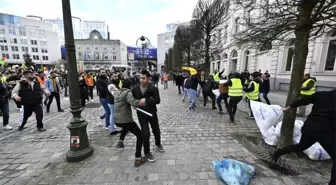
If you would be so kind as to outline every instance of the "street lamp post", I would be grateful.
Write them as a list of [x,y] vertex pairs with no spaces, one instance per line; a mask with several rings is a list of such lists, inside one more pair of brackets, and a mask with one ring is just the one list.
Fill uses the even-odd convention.
[[148,63],[146,60],[145,62],[145,49],[149,47],[152,47],[150,40],[146,37],[144,36],[142,36],[138,38],[136,42],[137,48],[138,46],[139,41],[141,41],[142,57],[143,64],[144,64],[146,69],[147,71]]
[[79,84],[78,81],[78,74],[76,57],[74,39],[73,32],[71,11],[70,0],[62,0],[63,17],[64,25],[65,44],[66,52],[66,57],[68,72],[69,89],[72,89],[69,91],[70,97],[70,111],[72,114],[72,118],[70,122],[67,126],[70,132],[70,150],[66,153],[66,157],[68,162],[76,162],[81,161],[93,154],[93,149],[89,143],[86,129],[88,124],[85,120],[81,115],[83,109],[81,105]]

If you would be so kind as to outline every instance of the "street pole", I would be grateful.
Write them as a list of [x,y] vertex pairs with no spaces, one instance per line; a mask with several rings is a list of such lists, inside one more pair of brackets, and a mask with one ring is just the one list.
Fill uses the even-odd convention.
[[65,44],[66,52],[66,58],[68,70],[69,89],[72,89],[69,91],[70,97],[70,111],[72,114],[72,118],[67,126],[70,132],[70,150],[66,153],[66,157],[68,162],[76,162],[81,161],[89,157],[93,154],[93,149],[89,143],[86,129],[88,124],[82,116],[81,118],[81,113],[83,109],[81,105],[79,84],[78,81],[78,74],[76,57],[74,39],[73,32],[71,11],[70,0],[62,0],[63,17],[64,25]]

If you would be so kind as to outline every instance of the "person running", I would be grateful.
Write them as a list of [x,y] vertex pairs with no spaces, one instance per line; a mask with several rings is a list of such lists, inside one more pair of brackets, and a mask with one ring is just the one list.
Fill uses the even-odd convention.
[[164,87],[164,89],[168,89],[168,83],[169,77],[168,73],[165,73],[163,77]]
[[216,88],[217,84],[214,80],[212,75],[210,75],[206,81],[202,89],[203,96],[204,102],[204,107],[206,106],[208,99],[208,97],[210,97],[212,101],[212,108],[213,110],[217,109],[216,106],[216,96],[213,92],[212,90]]
[[[47,79],[44,73],[42,72],[44,71],[40,71],[39,70],[38,75],[36,78],[39,83],[44,86],[46,86],[46,83]],[[43,100],[43,105],[46,106],[47,106],[48,100],[49,99],[46,95],[44,102]]]
[[97,80],[96,84],[98,92],[99,92],[99,99],[100,103],[103,107],[105,112],[104,113],[100,118],[101,120],[105,119],[105,125],[106,129],[109,129],[110,123],[110,116],[111,114],[110,109],[108,106],[107,98],[108,88],[108,79],[106,75],[105,71],[102,70],[100,74],[100,76]]
[[86,83],[88,87],[89,97],[91,98],[91,102],[95,101],[93,99],[93,91],[95,84],[95,82],[94,77],[93,77],[91,72],[87,72],[89,73],[84,77]]
[[250,108],[250,115],[246,118],[248,119],[252,119],[254,118],[253,113],[251,107],[251,101],[256,101],[260,102],[259,93],[259,86],[260,88],[259,81],[259,72],[255,72],[250,75],[250,81],[247,81],[246,86],[244,88],[245,93],[246,91],[246,96],[248,100],[249,110]]
[[188,97],[189,101],[191,101],[190,96],[190,80],[187,76],[187,78],[185,78],[184,83],[183,87],[184,85],[184,92],[182,101],[185,102],[186,97]]
[[295,109],[301,106],[306,106],[310,104],[314,104],[313,105],[311,112],[308,116],[301,129],[302,136],[299,143],[295,145],[291,145],[278,150],[271,156],[276,163],[280,156],[291,153],[296,152],[301,152],[309,148],[317,142],[322,146],[329,155],[333,161],[333,164],[331,172],[331,179],[329,185],[336,185],[336,167],[335,163],[336,151],[336,105],[336,89],[333,90],[328,92],[328,91],[317,92],[309,96],[307,96],[291,103],[288,107],[282,109],[286,111],[290,109]]
[[[228,100],[227,102],[228,96],[228,87],[224,86],[224,83],[221,83],[221,80],[219,83],[219,93],[220,93],[218,98],[217,99],[217,103],[219,110],[219,114],[223,114],[223,110],[222,108],[221,101],[224,100],[225,106],[225,107],[228,111]],[[227,79],[226,76],[222,79],[225,80]]]
[[119,145],[123,144],[124,139],[127,133],[130,132],[136,136],[136,147],[135,158],[134,167],[138,167],[147,161],[147,157],[149,157],[149,153],[144,146],[144,151],[145,157],[141,157],[141,151],[143,143],[142,132],[138,126],[133,120],[131,106],[135,107],[139,107],[141,105],[145,105],[145,98],[138,100],[134,98],[130,89],[131,85],[132,85],[132,81],[128,79],[124,79],[122,83],[122,88],[114,93],[115,98],[114,101],[114,110],[115,114],[114,117],[115,121],[115,125],[122,128],[123,130],[120,136],[120,140],[118,144]]
[[61,107],[60,97],[61,89],[61,85],[58,78],[57,79],[56,74],[53,70],[50,74],[49,80],[48,78],[46,82],[46,87],[47,87],[50,93],[49,100],[47,104],[47,108],[46,112],[49,113],[50,111],[50,107],[53,101],[54,96],[57,104],[58,112],[64,112],[63,108],[62,110]]
[[18,130],[21,131],[25,129],[25,125],[28,119],[32,114],[34,112],[36,116],[37,126],[37,130],[41,132],[46,131],[46,130],[43,126],[43,110],[41,105],[42,99],[42,92],[43,92],[48,95],[50,95],[49,91],[46,87],[35,81],[35,78],[33,69],[28,69],[22,73],[26,77],[22,80],[13,88],[12,93],[12,98],[15,98],[14,99],[22,104],[22,113],[23,117],[20,121],[19,125]]
[[142,70],[140,77],[140,85],[133,87],[132,92],[134,97],[139,100],[145,98],[143,110],[153,115],[151,117],[139,111],[137,113],[138,119],[141,127],[145,152],[148,162],[155,162],[155,158],[150,151],[150,136],[149,125],[151,126],[154,136],[155,140],[155,144],[158,151],[162,153],[165,151],[161,143],[161,136],[159,124],[158,120],[157,109],[156,105],[160,103],[160,97],[158,89],[151,83],[149,81],[150,73],[146,70]]
[[229,79],[229,81],[225,83],[224,84],[225,87],[229,87],[229,91],[228,95],[230,99],[229,100],[228,112],[230,117],[230,121],[231,123],[235,123],[235,115],[237,110],[237,106],[240,101],[242,100],[243,92],[243,88],[242,83],[240,78],[240,74],[236,72],[231,74],[231,79]]
[[3,120],[3,126],[4,130],[12,130],[12,127],[8,125],[9,121],[9,104],[8,100],[10,96],[10,88],[6,83],[4,79],[4,83],[1,79],[0,84],[0,109],[2,114]]
[[191,75],[190,78],[190,84],[189,95],[190,101],[189,110],[195,110],[196,106],[197,96],[198,78],[197,79],[196,73],[195,75]]

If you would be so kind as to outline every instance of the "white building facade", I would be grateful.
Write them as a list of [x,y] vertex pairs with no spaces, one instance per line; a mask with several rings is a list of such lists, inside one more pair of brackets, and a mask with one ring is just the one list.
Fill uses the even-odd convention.
[[[290,82],[291,72],[293,62],[294,46],[295,36],[288,37],[288,41],[282,46],[275,48],[264,54],[260,54],[260,49],[248,48],[243,46],[239,47],[235,45],[233,35],[245,30],[242,23],[243,17],[247,11],[241,9],[237,10],[235,4],[231,4],[229,14],[225,17],[223,25],[221,27],[222,34],[223,52],[212,59],[210,69],[212,73],[215,69],[219,71],[225,68],[226,70],[224,75],[227,75],[231,72],[240,72],[245,70],[245,69],[251,72],[260,70],[264,73],[267,69],[271,77],[271,89],[288,90]],[[305,73],[309,73],[317,79],[317,86],[318,90],[328,90],[336,88],[336,30],[330,30],[328,33],[314,40],[310,41],[309,46],[309,50],[305,69]]]
[[83,64],[83,70],[93,71],[97,71],[101,69],[110,70],[114,67],[118,69],[123,68],[126,70],[130,71],[132,67],[128,64],[127,57],[127,47],[122,41],[118,40],[108,40],[103,38],[99,31],[93,30],[90,34],[89,38],[85,39],[75,39],[77,61]]
[[157,43],[157,56],[158,68],[157,66],[158,72],[161,72],[161,66],[164,66],[165,54],[167,51],[168,53],[169,48],[172,48],[174,44],[174,39],[177,28],[181,25],[188,25],[191,23],[187,22],[183,22],[185,23],[176,22],[178,23],[174,23],[168,24],[166,26],[166,32],[164,33],[158,34]]
[[54,32],[51,24],[44,22],[27,18],[6,14],[0,13],[0,56],[6,58],[7,64],[20,64],[24,63],[23,56],[26,52],[30,54],[33,61],[34,62],[39,65],[53,65],[56,61],[61,59],[61,51],[59,45],[58,35],[57,32]]

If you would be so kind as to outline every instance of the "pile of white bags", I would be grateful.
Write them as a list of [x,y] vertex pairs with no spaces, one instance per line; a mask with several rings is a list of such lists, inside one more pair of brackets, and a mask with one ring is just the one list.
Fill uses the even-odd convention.
[[[251,101],[251,108],[257,125],[264,139],[265,143],[270,144],[268,145],[276,146],[278,142],[280,136],[282,123],[281,121],[283,114],[280,106],[276,105],[269,105],[259,102]],[[323,160],[330,159],[330,157],[327,153],[319,143],[316,143],[306,150],[304,152],[310,159],[315,160]],[[295,144],[299,143],[301,136],[301,128],[304,123],[300,120],[296,120],[294,125],[293,142]]]

